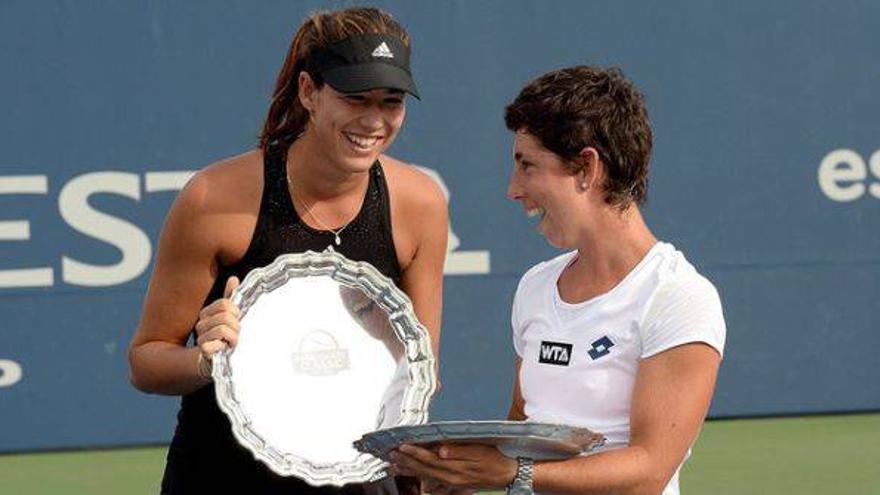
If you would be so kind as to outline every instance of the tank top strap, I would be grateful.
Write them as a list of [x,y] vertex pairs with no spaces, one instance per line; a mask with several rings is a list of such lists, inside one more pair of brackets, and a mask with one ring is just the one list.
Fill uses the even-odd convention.
[[263,177],[264,182],[261,209],[267,206],[273,205],[277,207],[282,207],[286,203],[285,199],[289,199],[286,164],[286,152],[281,146],[273,146],[268,151],[264,158]]
[[397,261],[392,229],[390,195],[382,164],[377,160],[374,164],[371,170],[371,186],[376,197],[376,218],[379,228],[377,234],[380,243],[386,250],[394,253],[393,258],[395,262],[389,264],[388,269],[391,274],[389,275],[395,283],[399,285],[401,277],[401,269]]

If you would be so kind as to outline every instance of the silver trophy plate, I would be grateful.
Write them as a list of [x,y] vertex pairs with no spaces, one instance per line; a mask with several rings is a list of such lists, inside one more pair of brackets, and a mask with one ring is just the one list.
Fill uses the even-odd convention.
[[429,402],[436,385],[435,367],[428,333],[415,317],[409,298],[368,263],[352,261],[330,250],[320,253],[310,252],[282,255],[268,266],[251,271],[230,298],[241,310],[241,328],[236,349],[217,353],[212,364],[218,404],[229,418],[236,439],[277,474],[297,477],[315,486],[369,482],[384,477],[387,464],[369,453],[357,452],[352,443],[366,433],[380,428],[423,424],[427,419]]
[[604,445],[606,437],[589,429],[555,424],[509,421],[452,421],[430,423],[414,426],[398,426],[368,433],[354,444],[359,450],[387,460],[389,452],[404,443],[426,446],[443,443],[480,444],[494,445],[505,455],[511,457],[526,457],[538,460],[562,459],[592,452]]

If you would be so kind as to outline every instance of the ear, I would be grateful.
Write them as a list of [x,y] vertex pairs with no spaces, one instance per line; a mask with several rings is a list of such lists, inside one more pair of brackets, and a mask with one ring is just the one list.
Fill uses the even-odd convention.
[[301,104],[310,114],[315,106],[315,101],[317,94],[317,88],[311,76],[306,71],[301,71],[298,76],[298,97]]
[[581,189],[585,191],[596,187],[600,182],[602,171],[602,164],[597,150],[592,147],[585,147],[579,153],[577,158],[581,165],[581,169],[578,173],[578,177]]

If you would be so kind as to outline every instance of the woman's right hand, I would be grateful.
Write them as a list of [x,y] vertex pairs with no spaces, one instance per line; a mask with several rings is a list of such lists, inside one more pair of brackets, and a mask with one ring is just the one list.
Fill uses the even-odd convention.
[[237,306],[230,299],[233,291],[239,284],[239,279],[235,276],[228,278],[224,291],[224,297],[216,300],[201,310],[195,329],[197,336],[197,344],[201,352],[199,372],[204,375],[202,363],[211,363],[214,354],[226,348],[234,348],[237,343],[240,326],[240,312]]

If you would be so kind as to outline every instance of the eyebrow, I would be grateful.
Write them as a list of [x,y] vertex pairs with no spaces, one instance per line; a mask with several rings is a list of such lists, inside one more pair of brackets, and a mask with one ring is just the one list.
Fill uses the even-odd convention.
[[[338,92],[345,96],[366,96],[370,94],[373,90],[363,90],[365,91],[343,92]],[[383,96],[401,96],[406,94],[406,92],[401,90],[393,89],[387,89],[387,94]]]

